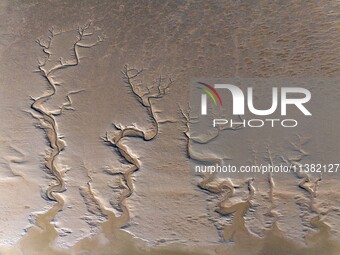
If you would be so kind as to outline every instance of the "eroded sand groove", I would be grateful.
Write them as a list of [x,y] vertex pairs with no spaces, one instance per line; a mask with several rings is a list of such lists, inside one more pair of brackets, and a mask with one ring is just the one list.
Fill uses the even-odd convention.
[[119,174],[123,176],[123,180],[126,188],[122,193],[119,199],[119,206],[123,214],[119,217],[118,226],[120,228],[126,225],[129,220],[129,211],[126,205],[126,199],[132,195],[134,188],[132,178],[132,174],[140,168],[141,164],[137,157],[130,152],[128,147],[124,143],[124,138],[135,137],[141,138],[145,141],[149,141],[153,139],[157,136],[159,129],[159,121],[157,118],[153,104],[154,104],[154,100],[161,99],[166,93],[173,82],[171,78],[166,79],[161,77],[155,80],[154,84],[148,86],[138,81],[138,77],[142,72],[142,70],[131,68],[125,65],[122,71],[124,81],[130,88],[133,94],[147,111],[152,121],[152,128],[145,130],[139,128],[134,125],[125,127],[118,124],[113,123],[115,131],[112,137],[108,133],[102,138],[105,143],[116,148],[118,153],[124,160],[130,164],[127,170],[122,171],[113,169],[106,172],[113,175]]
[[60,166],[55,163],[56,158],[65,147],[65,143],[60,137],[58,133],[58,128],[55,116],[62,114],[64,110],[73,110],[70,95],[80,92],[80,90],[69,92],[66,96],[66,102],[61,105],[58,109],[49,110],[43,104],[53,97],[57,92],[57,86],[61,85],[56,78],[56,72],[63,69],[77,66],[80,60],[79,53],[79,48],[89,48],[94,46],[99,42],[103,40],[98,35],[98,40],[94,43],[85,43],[84,40],[87,37],[92,37],[93,33],[87,32],[91,24],[90,23],[78,28],[76,39],[72,47],[73,55],[72,60],[65,60],[61,57],[55,57],[52,47],[53,41],[55,37],[62,34],[64,32],[57,32],[53,29],[48,30],[50,33],[47,40],[38,39],[37,42],[42,49],[46,56],[44,60],[39,60],[38,71],[47,82],[48,88],[44,94],[37,98],[32,98],[33,102],[31,107],[35,112],[31,113],[33,117],[39,120],[39,127],[43,129],[46,133],[49,144],[51,149],[50,153],[46,155],[46,159],[45,166],[53,179],[53,181],[48,188],[46,192],[47,199],[57,202],[56,207],[59,209],[52,208],[53,213],[47,219],[51,220],[57,211],[62,208],[64,203],[63,198],[58,194],[65,191],[65,182],[63,179],[63,173]]
[[291,157],[286,158],[282,157],[283,161],[291,165],[295,170],[296,177],[302,180],[298,182],[298,187],[305,191],[307,193],[309,200],[309,208],[310,212],[316,214],[316,216],[312,217],[309,222],[312,227],[319,230],[315,233],[311,232],[305,236],[305,241],[308,243],[312,243],[318,240],[325,240],[330,238],[330,232],[331,228],[324,220],[329,210],[325,211],[321,210],[317,205],[316,200],[318,194],[317,191],[321,181],[322,181],[322,174],[319,175],[319,177],[313,179],[307,172],[303,171],[303,166],[301,160],[308,154],[303,147],[308,141],[310,139],[297,134],[296,137],[296,141],[290,141],[290,143],[293,147],[296,152],[296,155]]
[[[198,182],[197,186],[202,190],[219,197],[220,201],[217,205],[215,211],[221,215],[222,217],[228,215],[233,215],[233,220],[231,224],[224,227],[222,235],[223,240],[228,241],[232,241],[243,240],[252,236],[246,227],[244,217],[251,206],[251,201],[255,193],[255,189],[253,185],[254,180],[253,178],[243,181],[235,180],[240,182],[236,184],[229,178],[225,179],[217,178],[215,174],[203,174],[203,178]],[[217,132],[210,137],[202,139],[198,137],[196,138],[192,138],[190,132],[190,125],[193,121],[194,118],[190,116],[190,109],[186,112],[179,106],[185,125],[185,129],[184,134],[187,140],[186,150],[187,152],[187,156],[191,159],[200,162],[211,163],[209,164],[220,163],[224,159],[232,159],[228,156],[217,157],[213,155],[209,157],[204,156],[197,152],[192,147],[193,143],[205,144],[210,142],[218,136],[220,131],[224,130],[235,131],[240,129],[240,127],[227,128],[217,129]],[[232,202],[230,198],[234,197],[236,189],[240,189],[245,188],[248,192],[248,198],[244,201]]]

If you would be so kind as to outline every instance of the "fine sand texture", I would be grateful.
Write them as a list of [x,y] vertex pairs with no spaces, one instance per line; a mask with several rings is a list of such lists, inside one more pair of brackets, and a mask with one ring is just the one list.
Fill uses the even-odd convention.
[[[327,174],[285,173],[284,177],[273,174],[239,175],[196,173],[194,165],[225,164],[241,165],[280,164],[295,166],[311,163],[340,164],[340,128],[340,2],[336,0],[291,1],[153,0],[148,1],[112,0],[0,0],[0,255],[274,255],[340,255],[340,173]],[[228,127],[214,128],[198,123],[200,109],[193,100],[195,82],[204,79],[213,83],[224,82],[254,86],[256,97],[253,101],[260,107],[267,107],[273,82],[280,87],[287,84],[307,87],[313,95],[307,107],[314,115],[306,119],[299,111],[288,116],[299,120],[299,126],[291,129],[266,127],[257,129]],[[259,95],[265,95],[267,99],[262,100]]]

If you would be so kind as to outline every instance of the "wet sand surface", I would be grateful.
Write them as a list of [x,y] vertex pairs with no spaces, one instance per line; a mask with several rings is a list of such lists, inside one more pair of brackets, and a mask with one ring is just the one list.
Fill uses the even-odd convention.
[[[256,254],[260,255],[283,254],[340,255],[340,196],[339,175],[325,176],[297,174],[282,178],[273,175],[255,176],[227,176],[196,174],[191,166],[198,162],[218,162],[223,159],[242,165],[242,159],[255,164],[259,161],[272,164],[280,160],[295,166],[306,161],[339,160],[340,141],[338,116],[340,88],[338,80],[340,47],[339,18],[340,5],[338,1],[59,1],[19,1],[0,0],[0,217],[0,254],[20,255],[49,254],[115,254],[119,255],[166,254]],[[195,117],[189,103],[191,81],[200,77],[273,79],[285,77],[318,81],[312,91],[322,100],[311,104],[312,112],[323,120],[317,125],[307,121],[294,133],[249,132],[242,130],[226,130],[197,135],[194,124]],[[226,141],[221,154],[212,149],[218,136]],[[253,143],[233,147],[239,140],[247,141],[255,136]],[[330,104],[332,111],[324,115],[321,105]]]

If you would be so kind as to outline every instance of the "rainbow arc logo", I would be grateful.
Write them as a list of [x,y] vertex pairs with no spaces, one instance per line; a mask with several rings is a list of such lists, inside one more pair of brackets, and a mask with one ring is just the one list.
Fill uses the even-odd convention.
[[221,97],[214,87],[206,83],[200,82],[197,83],[204,86],[205,87],[196,87],[208,95],[213,101],[215,105],[217,105],[217,101],[215,97],[217,97],[218,100],[220,105],[222,106],[223,103]]
[[[212,100],[214,103],[214,105],[217,105],[217,100],[218,100],[220,105],[222,106],[223,103],[221,97],[214,87],[206,83],[200,82],[197,83],[201,85],[204,87],[196,87],[200,90],[206,94],[202,94],[202,100],[205,101],[205,106],[206,104],[206,95],[210,95],[209,96]],[[206,109],[202,109],[204,110],[202,111],[206,113]]]

